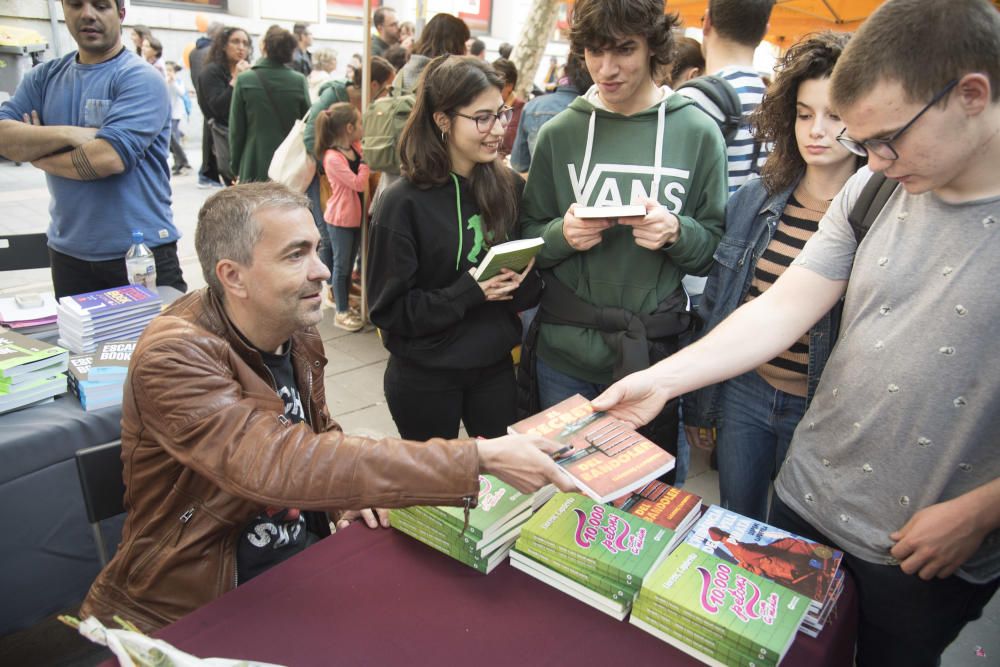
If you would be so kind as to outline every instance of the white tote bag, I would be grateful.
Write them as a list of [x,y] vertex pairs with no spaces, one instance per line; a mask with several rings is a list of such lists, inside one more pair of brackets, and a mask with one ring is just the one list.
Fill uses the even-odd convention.
[[304,141],[304,133],[308,112],[305,117],[296,121],[286,137],[275,151],[268,169],[268,176],[272,181],[284,184],[291,189],[301,193],[307,190],[316,172],[316,160],[307,153]]

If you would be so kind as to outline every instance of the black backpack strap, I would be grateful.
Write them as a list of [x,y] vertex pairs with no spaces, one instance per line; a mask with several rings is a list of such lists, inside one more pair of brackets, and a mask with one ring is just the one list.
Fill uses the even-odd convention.
[[898,186],[898,181],[887,179],[883,173],[879,172],[872,175],[849,213],[848,218],[858,244],[864,239],[874,221],[881,212],[889,198]]
[[701,93],[717,107],[724,116],[723,120],[714,119],[719,123],[727,144],[732,141],[744,120],[742,112],[742,105],[735,89],[723,78],[713,75],[707,75],[692,79],[679,86],[677,90],[685,88],[693,88]]

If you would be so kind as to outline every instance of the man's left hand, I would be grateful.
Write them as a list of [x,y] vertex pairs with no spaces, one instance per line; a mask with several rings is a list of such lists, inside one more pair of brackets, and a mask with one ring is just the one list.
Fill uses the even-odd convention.
[[901,569],[907,574],[917,574],[922,580],[929,580],[935,577],[946,578],[955,572],[979,547],[987,533],[974,519],[974,513],[966,498],[960,496],[952,500],[932,505],[919,511],[899,530],[888,536],[897,543],[890,549],[891,555],[900,562]]
[[632,226],[635,243],[641,247],[653,250],[658,250],[667,245],[675,243],[679,239],[680,229],[680,222],[676,215],[670,212],[656,201],[647,198],[639,202],[646,207],[647,214],[643,217],[625,217],[617,219],[620,225]]
[[387,509],[377,508],[359,510],[346,511],[337,522],[335,527],[339,530],[347,527],[354,521],[362,518],[368,527],[374,529],[380,527],[389,528],[389,517]]

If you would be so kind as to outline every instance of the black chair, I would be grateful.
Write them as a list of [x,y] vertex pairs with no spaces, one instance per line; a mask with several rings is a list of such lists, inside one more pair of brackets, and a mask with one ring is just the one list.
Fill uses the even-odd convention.
[[88,519],[92,529],[102,567],[108,563],[107,549],[100,528],[100,521],[125,513],[124,502],[125,487],[123,479],[123,465],[121,459],[121,441],[112,442],[79,450],[76,453],[77,467]]
[[46,268],[50,266],[50,261],[45,232],[32,234],[10,235],[0,235],[0,271],[9,271]]

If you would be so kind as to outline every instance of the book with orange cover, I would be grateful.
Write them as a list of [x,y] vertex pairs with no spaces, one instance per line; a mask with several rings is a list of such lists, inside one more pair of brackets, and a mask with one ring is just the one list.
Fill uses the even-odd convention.
[[688,491],[671,486],[657,479],[642,487],[613,501],[612,505],[652,523],[674,531],[674,536],[669,545],[668,550],[672,549],[684,536],[699,516],[702,505],[702,498]]
[[557,441],[569,448],[557,461],[585,494],[599,502],[608,502],[643,486],[670,471],[675,465],[674,457],[644,437],[624,422],[603,412],[595,411],[589,400],[577,394],[550,408],[510,426],[507,430],[513,434],[533,434]]

